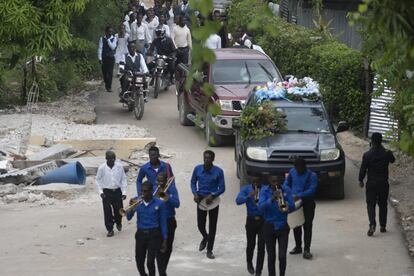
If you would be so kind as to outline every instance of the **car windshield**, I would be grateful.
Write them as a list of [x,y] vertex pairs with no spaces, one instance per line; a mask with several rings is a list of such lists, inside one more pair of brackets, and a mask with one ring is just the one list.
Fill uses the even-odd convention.
[[323,133],[329,133],[330,131],[329,124],[326,118],[322,108],[318,107],[286,107],[282,108],[278,107],[278,110],[282,111],[286,116],[287,130],[290,131],[302,132]]
[[273,63],[268,60],[219,60],[213,65],[212,72],[212,78],[214,84],[252,84],[265,83],[272,80],[276,78],[278,82],[281,81],[279,76]]

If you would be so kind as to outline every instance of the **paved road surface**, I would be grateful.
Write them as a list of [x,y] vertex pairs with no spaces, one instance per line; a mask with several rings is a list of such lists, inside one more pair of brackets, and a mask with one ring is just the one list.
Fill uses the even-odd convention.
[[[134,223],[124,223],[124,231],[111,238],[106,238],[100,201],[96,198],[88,202],[48,207],[26,208],[22,205],[8,205],[0,208],[0,217],[2,222],[0,226],[0,275],[137,275],[134,259]],[[189,187],[189,180],[193,167],[202,161],[202,153],[206,148],[202,133],[194,127],[183,127],[178,123],[175,95],[171,91],[162,93],[158,99],[150,99],[142,121],[136,121],[132,114],[121,108],[116,93],[102,93],[99,99],[97,111],[99,124],[112,123],[136,124],[148,128],[161,146],[176,153],[176,157],[171,161],[182,203],[177,213],[178,225],[174,250],[169,267],[169,275],[177,276],[210,275],[248,275],[245,265],[245,234],[244,229],[245,209],[235,205],[234,200],[239,190],[238,180],[235,176],[235,169],[232,146],[213,149],[216,153],[216,164],[224,168],[226,180],[226,191],[221,202],[215,250],[216,260],[209,260],[197,250],[200,238],[196,225],[196,210]],[[413,264],[409,257],[393,210],[389,212],[388,234],[377,233],[373,238],[366,237],[367,221],[363,193],[356,185],[357,168],[348,161],[346,175],[346,199],[342,201],[319,200],[317,204],[312,249],[315,258],[311,261],[303,260],[301,256],[288,256],[287,275],[342,275],[346,276],[357,275],[375,276],[414,275]],[[136,188],[132,184],[129,188],[129,195],[134,194]],[[291,234],[289,248],[293,247],[293,238]],[[84,245],[77,244],[77,239],[83,239]],[[263,275],[267,275],[266,266]]]

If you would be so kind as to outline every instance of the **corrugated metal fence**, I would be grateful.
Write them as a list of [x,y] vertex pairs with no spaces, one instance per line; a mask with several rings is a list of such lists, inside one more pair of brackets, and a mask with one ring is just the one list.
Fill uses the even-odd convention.
[[[385,140],[390,140],[398,138],[398,131],[397,133],[398,125],[398,121],[391,116],[388,111],[389,105],[393,103],[395,95],[395,91],[385,87],[380,96],[372,98],[370,108],[370,113],[369,128],[368,133],[370,137],[373,132],[378,132],[383,134]],[[377,79],[375,77],[374,84],[373,93],[375,94],[379,88],[377,83]]]

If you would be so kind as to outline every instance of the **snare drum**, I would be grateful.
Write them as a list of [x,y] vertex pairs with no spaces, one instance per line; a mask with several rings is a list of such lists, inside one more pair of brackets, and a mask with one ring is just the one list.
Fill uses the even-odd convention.
[[295,211],[292,212],[288,214],[288,224],[291,229],[301,226],[305,223],[305,221],[302,204],[302,200],[297,200],[295,203]]

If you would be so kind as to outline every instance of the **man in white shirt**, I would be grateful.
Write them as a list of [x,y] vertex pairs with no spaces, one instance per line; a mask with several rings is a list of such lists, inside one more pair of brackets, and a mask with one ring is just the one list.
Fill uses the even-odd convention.
[[191,33],[189,29],[185,24],[183,16],[179,15],[177,17],[176,15],[177,20],[177,24],[178,25],[174,26],[174,29],[171,35],[174,42],[177,48],[177,59],[176,64],[182,63],[187,64],[189,63],[189,52],[192,48],[192,42]]
[[141,53],[144,53],[144,49],[152,42],[148,27],[142,20],[143,20],[143,16],[140,14],[138,14],[136,20],[136,21],[131,24],[131,32],[129,40],[129,43],[135,43],[138,51]]
[[96,182],[97,188],[102,199],[105,225],[108,232],[106,237],[112,237],[114,234],[113,227],[115,221],[118,231],[122,231],[122,217],[118,211],[123,207],[123,202],[126,198],[127,188],[127,178],[122,165],[118,162],[116,162],[116,154],[112,151],[106,151],[106,163],[103,163],[98,169],[96,177]]
[[205,42],[205,46],[210,49],[212,50],[221,48],[221,37],[219,35],[215,34],[211,34]]
[[98,57],[99,61],[102,66],[102,70],[103,76],[104,81],[107,92],[111,92],[114,65],[115,63],[115,51],[117,44],[117,38],[113,36],[113,30],[109,25],[105,30],[105,36],[101,37],[99,41],[98,53]]
[[[129,71],[136,72],[147,73],[149,72],[144,58],[142,54],[136,52],[136,47],[134,43],[128,45],[128,54],[126,54],[124,60],[119,64],[124,65],[124,70],[125,72]],[[128,90],[129,84],[128,78],[127,78],[125,74],[124,73],[120,80],[122,90],[120,94],[121,101],[122,103],[124,92]]]

